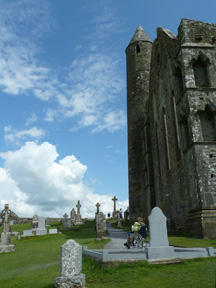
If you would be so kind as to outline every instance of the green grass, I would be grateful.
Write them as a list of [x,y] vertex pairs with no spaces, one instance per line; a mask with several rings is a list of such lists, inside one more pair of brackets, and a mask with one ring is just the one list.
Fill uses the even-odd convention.
[[[12,241],[15,246],[15,252],[0,254],[0,288],[10,288],[14,287],[19,288],[54,288],[55,277],[60,275],[60,248],[68,239],[72,239],[84,246],[87,246],[91,249],[101,249],[110,240],[95,241],[96,233],[94,228],[95,224],[94,221],[90,221],[76,230],[69,229],[64,230],[62,234],[29,237],[18,240],[14,237]],[[175,288],[176,287],[213,288],[215,284],[216,262],[216,258],[197,259],[190,261],[184,261],[179,265],[154,265],[143,262],[130,264],[123,264],[117,267],[108,268],[101,270],[98,263],[88,258],[83,257],[83,272],[86,276],[86,287],[98,287],[102,288],[110,287],[114,288],[129,287],[151,287],[155,288],[160,287],[164,288],[169,287]],[[170,245],[189,247],[201,247],[212,246],[216,248],[216,240],[198,240],[174,236],[176,237],[169,237]],[[30,228],[29,224],[23,225],[13,225],[13,231],[19,231]],[[56,223],[53,224],[57,227]]]

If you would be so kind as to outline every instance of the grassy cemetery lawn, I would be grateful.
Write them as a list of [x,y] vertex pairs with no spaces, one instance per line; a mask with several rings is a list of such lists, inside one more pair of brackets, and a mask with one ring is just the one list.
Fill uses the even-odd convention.
[[[23,238],[19,240],[14,237],[11,243],[15,245],[15,252],[0,254],[0,288],[9,288],[14,287],[19,288],[54,288],[55,277],[60,275],[60,248],[68,239],[72,239],[84,246],[88,246],[89,249],[101,249],[109,240],[96,241],[95,238],[94,221],[89,221],[77,230],[66,229],[62,234],[39,236]],[[106,268],[101,270],[98,263],[89,258],[83,258],[83,267],[82,272],[86,277],[86,287],[110,288],[133,287],[158,288],[156,287],[167,288],[179,288],[183,287],[206,288],[215,287],[216,262],[216,258],[205,258],[185,261],[181,264],[175,265],[154,265],[143,262],[128,264],[123,264],[117,267]],[[216,240],[197,240],[174,236],[176,237],[169,237],[170,245],[185,247],[204,247],[211,246],[216,249]],[[13,225],[13,231],[22,231],[30,228],[29,224],[23,225]]]

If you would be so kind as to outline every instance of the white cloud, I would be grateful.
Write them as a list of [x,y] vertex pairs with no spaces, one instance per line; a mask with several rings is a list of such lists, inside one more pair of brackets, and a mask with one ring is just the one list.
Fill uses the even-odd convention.
[[32,113],[30,117],[28,117],[26,121],[25,126],[28,126],[37,121],[38,119],[37,115],[34,113]]
[[115,59],[115,56],[110,56],[94,53],[73,62],[69,70],[69,78],[71,87],[73,87],[70,91],[70,96],[66,99],[65,95],[61,97],[61,102],[66,110],[65,117],[73,117],[78,115],[81,119],[77,122],[79,127],[97,127],[92,129],[93,132],[99,132],[106,130],[113,132],[126,126],[126,117],[123,111],[111,108],[107,109],[108,105],[110,107],[122,91],[124,86],[123,82],[119,76],[118,60]]
[[[55,146],[47,142],[38,145],[33,142],[26,142],[26,144],[16,151],[9,151],[5,153],[0,153],[0,157],[4,159],[5,163],[5,169],[0,168],[0,190],[3,191],[1,195],[1,205],[3,210],[5,202],[9,204],[11,209],[20,216],[26,216],[30,217],[36,214],[47,217],[61,217],[65,212],[69,213],[71,209],[76,207],[77,200],[80,200],[82,205],[81,212],[83,217],[94,217],[96,209],[95,205],[98,201],[101,205],[101,210],[106,214],[113,211],[113,203],[112,199],[113,195],[102,195],[94,194],[92,190],[84,182],[84,175],[88,167],[79,162],[73,154],[57,161],[58,155]],[[127,207],[127,202],[119,202],[119,206],[125,210]]]
[[11,127],[11,125],[4,127],[4,131],[5,135],[4,137],[6,141],[9,141],[18,145],[23,141],[31,138],[32,139],[38,140],[43,137],[44,137],[46,133],[43,129],[35,127],[33,127],[27,130],[22,130],[18,131],[18,130]]
[[56,114],[57,114],[55,110],[50,108],[48,108],[45,113],[45,117],[44,120],[48,122],[53,122],[55,119]]

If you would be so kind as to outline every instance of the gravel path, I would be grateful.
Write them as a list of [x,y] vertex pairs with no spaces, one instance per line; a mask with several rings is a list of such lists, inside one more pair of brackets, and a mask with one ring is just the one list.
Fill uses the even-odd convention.
[[124,246],[125,241],[126,243],[127,236],[127,232],[124,232],[123,230],[111,227],[111,223],[107,223],[107,230],[109,233],[108,238],[111,238],[112,241],[106,244],[104,248],[105,249],[127,249],[126,246]]

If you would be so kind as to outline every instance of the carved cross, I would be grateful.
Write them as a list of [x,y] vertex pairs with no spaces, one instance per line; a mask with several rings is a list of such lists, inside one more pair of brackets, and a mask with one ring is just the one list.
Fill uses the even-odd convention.
[[64,217],[64,221],[67,221],[67,218],[68,216],[66,212],[63,216]]
[[116,212],[116,201],[118,200],[114,195],[114,198],[112,199],[114,202],[114,212]]
[[96,211],[97,215],[99,213],[99,209],[100,205],[98,202],[95,206],[97,207],[97,213]]
[[80,210],[81,206],[80,204],[80,200],[78,200],[78,204],[76,205],[77,209],[77,214],[80,214]]

